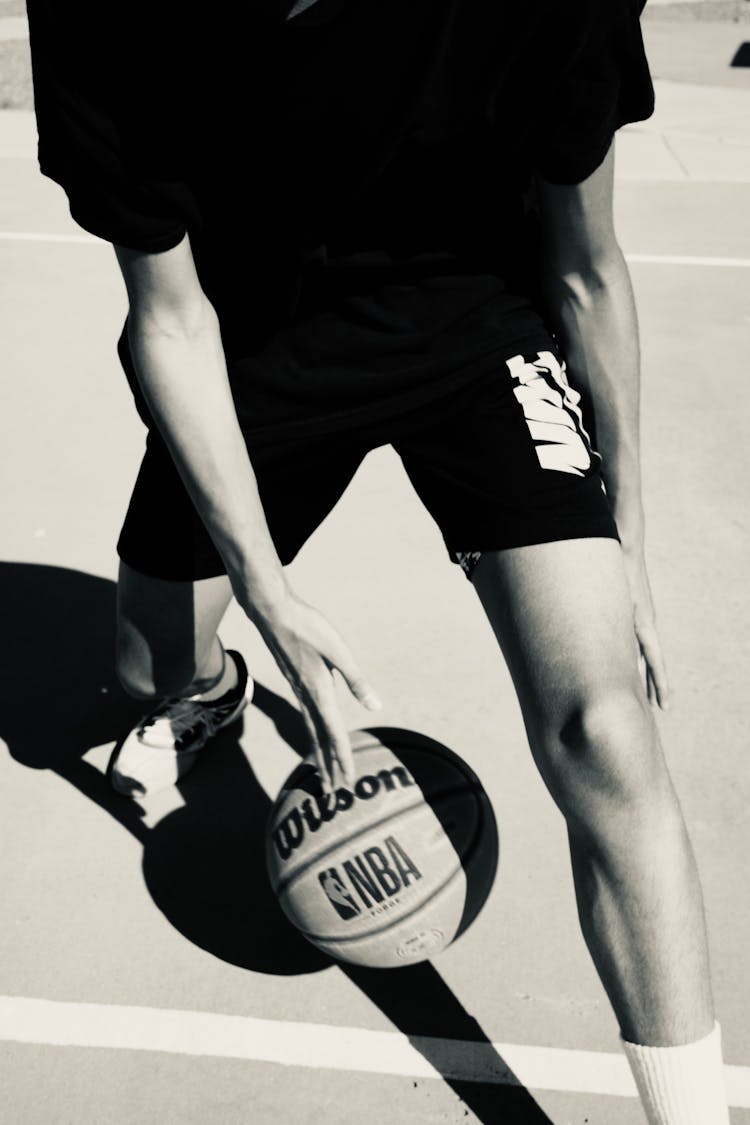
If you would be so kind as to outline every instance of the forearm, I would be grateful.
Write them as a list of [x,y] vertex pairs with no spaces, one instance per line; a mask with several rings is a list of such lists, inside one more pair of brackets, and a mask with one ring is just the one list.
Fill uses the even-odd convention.
[[260,610],[284,597],[287,583],[270,535],[258,493],[256,480],[234,408],[216,314],[207,300],[189,313],[153,316],[147,308],[131,308],[129,319],[129,341],[139,382],[184,483],[227,568],[236,592],[249,591],[256,606],[242,606],[249,612]]
[[633,539],[641,539],[643,525],[639,438],[639,404],[640,362],[638,327],[633,292],[627,267],[619,248],[609,256],[606,266],[565,276],[548,272],[543,280],[548,315],[561,343],[572,381],[588,399],[594,411],[597,447],[602,457],[604,480],[624,542],[635,546]]

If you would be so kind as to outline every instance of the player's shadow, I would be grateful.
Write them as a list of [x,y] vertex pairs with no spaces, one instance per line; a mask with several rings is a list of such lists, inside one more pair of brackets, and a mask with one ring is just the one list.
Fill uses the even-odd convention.
[[[0,618],[2,622],[0,736],[14,759],[31,768],[52,770],[108,812],[143,844],[143,874],[152,899],[172,925],[189,940],[224,961],[257,972],[286,975],[330,969],[334,963],[299,936],[282,913],[266,879],[264,860],[264,832],[271,801],[258,782],[240,746],[236,727],[222,734],[196,770],[179,785],[184,804],[149,829],[137,802],[115,795],[102,771],[82,757],[92,748],[114,743],[141,715],[143,706],[125,696],[113,671],[115,587],[110,581],[67,569],[20,563],[0,563]],[[339,969],[378,1006],[455,1091],[481,1122],[535,1125],[549,1120],[430,963],[386,971],[339,965]],[[271,719],[281,737],[299,754],[306,752],[304,725],[295,707],[260,684],[256,686],[254,705]]]

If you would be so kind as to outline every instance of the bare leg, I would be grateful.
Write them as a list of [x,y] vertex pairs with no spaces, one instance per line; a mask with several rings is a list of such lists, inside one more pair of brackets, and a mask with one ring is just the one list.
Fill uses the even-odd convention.
[[210,687],[222,672],[224,652],[216,632],[232,596],[229,580],[224,576],[192,582],[176,582],[148,577],[121,563],[118,584],[117,609],[117,674],[129,694],[145,699],[198,693]]
[[484,554],[475,571],[474,584],[502,648],[516,686],[534,758],[555,801],[566,818],[581,928],[626,1040],[658,1046],[688,1043],[709,1034],[714,1020],[701,889],[689,840],[640,680],[632,624],[632,609],[616,541],[586,538]]

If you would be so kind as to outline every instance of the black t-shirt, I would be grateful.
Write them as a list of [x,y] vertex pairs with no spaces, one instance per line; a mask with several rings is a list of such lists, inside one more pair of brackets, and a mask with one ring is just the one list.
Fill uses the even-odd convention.
[[654,96],[639,29],[640,0],[519,0],[514,4],[463,0],[319,0],[289,21],[279,0],[254,0],[251,20],[234,0],[215,3],[202,19],[184,2],[141,0],[106,5],[97,0],[28,0],[41,171],[63,185],[78,224],[104,239],[135,249],[160,252],[177,244],[188,230],[202,285],[218,311],[231,375],[259,420],[346,411],[441,378],[445,383],[495,349],[531,347],[546,334],[534,297],[534,227],[524,209],[524,195],[533,173],[557,183],[580,183],[602,162],[618,126],[651,115]]

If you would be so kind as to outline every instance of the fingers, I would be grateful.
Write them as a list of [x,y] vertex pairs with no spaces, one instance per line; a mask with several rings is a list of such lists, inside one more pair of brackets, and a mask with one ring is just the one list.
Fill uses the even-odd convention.
[[318,716],[311,714],[314,744],[325,792],[327,779],[335,787],[334,765],[338,766],[346,783],[350,788],[354,786],[356,776],[349,736],[341,718],[331,672],[336,669],[357,701],[370,710],[382,710],[382,703],[377,694],[360,670],[344,641],[329,627],[325,648],[320,646],[326,666],[329,670],[327,679],[316,699]]
[[669,708],[670,692],[665,663],[656,627],[652,596],[642,550],[635,556],[625,554],[626,572],[633,602],[633,616],[635,633],[642,661],[647,697],[652,705],[656,704],[665,711]]
[[321,677],[314,687],[303,692],[298,696],[306,726],[319,769],[324,793],[331,793],[341,779],[349,788],[355,784],[355,770],[349,735],[340,713],[333,680],[329,671],[323,667]]
[[376,692],[360,669],[346,643],[340,635],[320,613],[309,606],[304,605],[307,616],[306,623],[310,630],[309,638],[329,669],[339,672],[353,695],[361,704],[370,710],[382,710],[382,704]]
[[350,691],[358,701],[369,710],[382,710],[382,704],[377,694],[358,667],[346,644],[340,638],[336,637],[333,644],[328,645],[325,659],[331,668],[335,668],[341,675]]
[[353,786],[355,781],[354,763],[348,732],[341,715],[332,672],[338,670],[355,698],[369,709],[380,709],[382,705],[373,689],[359,669],[346,644],[336,631],[319,612],[295,597],[271,620],[261,622],[264,638],[297,697],[326,792],[332,792],[340,775],[348,786]]
[[665,663],[655,625],[651,622],[636,624],[636,633],[640,649],[645,665],[646,686],[647,694],[650,703],[656,703],[664,711],[668,710],[670,699],[670,691]]
[[323,658],[316,654],[317,669],[307,669],[307,675],[301,676],[298,668],[286,668],[287,678],[297,698],[311,747],[315,756],[324,793],[332,793],[337,785],[343,783],[351,788],[355,782],[354,762],[350,739],[338,705],[333,677]]

